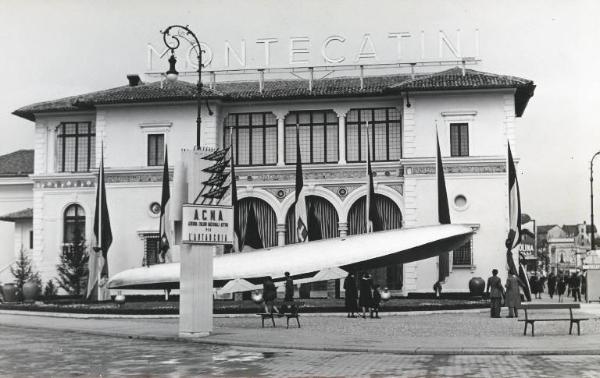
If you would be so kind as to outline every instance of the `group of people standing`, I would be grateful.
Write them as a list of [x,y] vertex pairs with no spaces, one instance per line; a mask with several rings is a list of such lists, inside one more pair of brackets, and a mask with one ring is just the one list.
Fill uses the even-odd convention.
[[[490,298],[491,318],[499,318],[503,299],[509,311],[508,318],[518,317],[517,309],[521,303],[520,286],[518,278],[513,274],[509,273],[505,286],[503,286],[497,269],[493,269],[492,276],[488,278],[486,290]],[[548,293],[551,299],[557,293],[559,302],[563,301],[563,296],[568,289],[568,295],[573,297],[576,302],[581,300],[581,295],[585,293],[585,279],[582,273],[579,271],[570,275],[561,275],[557,277],[553,272],[547,278],[534,275],[530,277],[529,282],[531,292],[537,299],[541,299],[541,296],[544,291],[545,284],[547,281]]]
[[518,308],[521,304],[521,300],[519,288],[519,282],[517,278],[514,274],[509,273],[508,277],[506,281],[506,286],[503,286],[500,277],[498,277],[498,269],[492,269],[492,276],[488,278],[486,290],[486,293],[489,293],[491,306],[490,306],[492,318],[500,318],[500,312],[502,304],[502,299],[504,298],[505,304],[508,308],[509,312],[508,318],[518,317]]
[[350,271],[344,281],[345,299],[345,304],[348,318],[356,318],[355,313],[359,313],[360,309],[362,309],[362,318],[366,318],[366,312],[368,311],[370,315],[370,318],[379,318],[378,312],[381,300],[381,295],[379,291],[379,285],[373,283],[372,277],[367,272],[361,273],[357,288],[356,279],[354,274]]
[[[552,271],[547,279],[547,285],[548,293],[551,299],[556,294],[558,297],[559,302],[563,302],[563,297],[567,292],[567,296],[572,296],[575,302],[581,301],[581,296],[586,294],[586,281],[584,275],[579,271],[578,271],[570,275],[564,274],[559,274],[557,277]],[[544,291],[544,281],[542,277],[536,281],[542,284],[537,283],[535,292],[537,298],[541,298],[541,295]],[[532,288],[532,293],[535,291],[530,281],[530,285]]]

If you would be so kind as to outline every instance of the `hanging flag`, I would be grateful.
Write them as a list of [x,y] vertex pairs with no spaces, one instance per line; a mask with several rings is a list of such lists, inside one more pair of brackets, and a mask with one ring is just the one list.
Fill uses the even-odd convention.
[[252,250],[265,248],[264,247],[262,240],[260,236],[257,219],[253,205],[251,205],[248,212],[246,226],[246,231],[244,237],[242,248],[244,250]]
[[[438,202],[438,220],[440,224],[449,224],[451,223],[445,179],[443,166],[440,147],[438,134],[436,129],[436,152],[437,154],[436,163]],[[449,252],[440,253],[438,260],[438,279],[440,282],[445,280],[449,275],[450,269]]]
[[313,204],[309,204],[308,209],[307,219],[310,226],[308,229],[308,238],[310,241],[319,240],[323,239],[321,227],[321,223],[318,217],[317,217],[315,208]]
[[230,151],[230,178],[231,182],[230,186],[231,190],[231,205],[233,209],[233,224],[234,228],[233,237],[233,252],[239,252],[242,250],[241,239],[241,234],[239,220],[239,207],[237,193],[237,188],[235,170],[234,166],[235,164],[235,158],[233,142],[233,128],[230,128],[230,143],[229,147]]
[[368,233],[376,231],[380,231],[383,229],[381,219],[377,210],[375,200],[375,195],[372,169],[371,164],[371,150],[370,143],[369,122],[366,123],[367,131],[367,175],[368,183],[366,202],[366,232]]
[[111,299],[109,291],[104,285],[107,280],[109,275],[108,270],[107,256],[108,250],[113,240],[107,205],[104,175],[103,144],[101,150],[101,158],[97,181],[97,189],[95,205],[94,225],[93,227],[95,240],[92,255],[89,260],[89,270],[87,294],[88,299],[93,292],[97,292],[99,300]]
[[168,162],[168,151],[165,145],[165,153],[163,174],[162,181],[162,189],[159,228],[159,233],[160,237],[159,242],[159,249],[162,261],[167,263],[166,256],[170,248],[170,242],[172,239],[173,228],[170,219],[170,208],[169,204],[170,196],[170,184]]
[[515,167],[510,147],[510,143],[508,143],[508,160],[507,164],[508,174],[508,189],[509,211],[509,233],[506,241],[507,253],[507,261],[510,273],[517,275],[517,271],[512,254],[512,250],[521,242],[521,215],[520,196]]
[[296,124],[296,146],[297,150],[296,167],[295,205],[296,229],[296,242],[306,242],[309,240],[308,235],[308,229],[306,205],[306,200],[304,191],[303,178],[299,137],[299,126]]

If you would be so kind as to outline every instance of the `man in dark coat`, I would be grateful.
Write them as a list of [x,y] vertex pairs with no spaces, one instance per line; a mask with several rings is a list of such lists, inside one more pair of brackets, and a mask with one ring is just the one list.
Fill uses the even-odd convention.
[[350,271],[345,279],[343,287],[345,291],[345,306],[349,317],[356,317],[355,313],[357,310],[357,299],[358,295],[357,290],[354,274]]
[[284,301],[289,302],[293,301],[294,291],[294,284],[289,272],[285,272],[285,279],[286,277],[285,286],[285,294]]
[[498,272],[497,268],[492,270],[492,276],[488,278],[487,284],[486,293],[489,293],[490,300],[491,318],[500,318],[500,314],[502,298],[504,295],[504,289],[502,285],[501,279],[497,276]]
[[277,293],[276,288],[270,276],[265,278],[263,285],[263,295],[265,310],[265,312],[270,313],[276,312],[277,313],[279,312],[277,308],[274,304],[274,302],[277,297]]
[[366,319],[366,311],[368,308],[371,313],[372,297],[372,283],[370,275],[366,271],[360,280],[359,285],[360,291],[359,304],[362,308],[363,315],[361,316]]
[[548,278],[548,291],[550,298],[553,298],[554,293],[555,293],[557,281],[556,274],[555,276],[554,272],[551,272]]

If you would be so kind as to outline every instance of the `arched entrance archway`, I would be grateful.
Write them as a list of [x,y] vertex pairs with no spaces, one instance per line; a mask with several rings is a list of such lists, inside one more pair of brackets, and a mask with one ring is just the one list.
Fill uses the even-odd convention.
[[[336,238],[339,234],[338,227],[339,217],[334,205],[325,198],[318,196],[306,196],[308,222],[310,222],[310,214],[311,208],[318,223],[320,224],[320,228],[316,233],[323,239]],[[332,287],[328,289],[328,281],[323,281],[310,284],[301,285],[300,290],[300,297],[305,298],[310,297],[310,292],[313,291],[327,292],[331,291],[336,297],[339,297],[339,281],[331,281]],[[292,244],[296,242],[296,230],[295,207],[291,206],[287,213],[286,220],[286,244]],[[310,230],[311,224],[309,224],[309,241],[312,234],[315,235],[315,232]]]
[[[389,198],[383,195],[375,194],[375,205],[382,221],[383,230],[378,231],[397,229],[402,228],[402,214],[397,204]],[[373,281],[383,287],[387,287],[393,290],[398,290],[402,289],[403,277],[403,268],[402,264],[396,264],[387,267],[375,269],[369,271],[373,277]],[[348,214],[348,234],[351,235],[361,234],[366,232],[366,223],[365,219],[366,205],[366,195],[356,200],[351,207]]]
[[258,228],[258,236],[264,248],[272,247],[277,245],[276,223],[277,224],[275,212],[267,202],[261,199],[253,197],[247,197],[238,201],[239,216],[238,221],[238,225],[241,233],[240,237],[242,241],[251,236],[247,235],[248,227],[248,217],[251,208],[253,208]]

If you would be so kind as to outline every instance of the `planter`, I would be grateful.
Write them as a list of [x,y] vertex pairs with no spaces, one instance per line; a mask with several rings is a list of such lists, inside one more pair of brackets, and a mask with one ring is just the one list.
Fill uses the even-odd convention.
[[13,283],[5,283],[2,287],[2,291],[5,303],[6,302],[16,302],[17,300],[17,286]]
[[469,282],[469,290],[471,294],[471,296],[476,296],[480,297],[483,295],[485,288],[485,281],[480,277],[473,277]]
[[23,284],[23,300],[27,302],[31,302],[35,301],[38,297],[40,293],[40,288],[37,282],[33,281],[29,281]]

